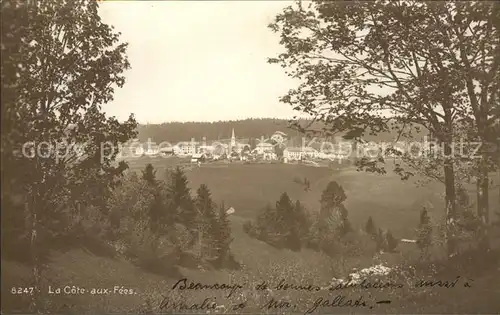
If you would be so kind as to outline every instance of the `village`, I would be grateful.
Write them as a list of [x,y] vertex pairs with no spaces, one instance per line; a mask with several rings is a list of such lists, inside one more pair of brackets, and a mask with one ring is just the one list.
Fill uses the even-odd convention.
[[352,156],[353,142],[337,137],[333,142],[319,141],[303,141],[302,145],[294,142],[295,146],[290,146],[291,140],[286,133],[279,131],[274,132],[268,139],[263,136],[252,143],[249,139],[236,138],[233,128],[231,139],[209,140],[202,138],[201,142],[193,138],[189,141],[182,141],[173,145],[164,141],[159,144],[149,141],[143,144],[137,140],[132,141],[124,145],[121,153],[124,158],[130,158],[146,156],[153,157],[173,157],[190,158],[191,163],[203,163],[217,161],[235,162],[239,161],[248,162],[273,162],[292,163],[303,162],[315,166],[319,166],[318,161],[342,161],[347,160]]

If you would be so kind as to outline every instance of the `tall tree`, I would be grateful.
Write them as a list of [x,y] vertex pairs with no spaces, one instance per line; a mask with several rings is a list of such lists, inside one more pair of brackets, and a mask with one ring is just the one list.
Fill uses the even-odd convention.
[[376,237],[377,233],[377,229],[374,222],[372,217],[370,216],[367,221],[364,229],[367,234],[373,237]]
[[331,181],[323,191],[321,196],[320,203],[321,207],[320,214],[323,217],[328,217],[335,213],[334,212],[340,204],[341,205],[347,198],[345,192],[342,186],[335,181]]
[[[322,193],[320,203],[321,206],[320,211],[320,217],[322,221],[319,226],[320,230],[329,231],[334,231],[335,234],[340,235],[345,235],[351,228],[347,218],[347,210],[344,206],[343,203],[347,198],[343,187],[335,181],[330,181]],[[328,227],[326,225],[328,224],[333,226]]]
[[125,81],[123,73],[129,66],[126,56],[126,44],[120,43],[119,34],[101,20],[98,14],[98,3],[94,1],[2,1],[2,119],[2,171],[4,196],[22,195],[24,200],[26,215],[30,216],[31,243],[34,265],[34,286],[39,290],[40,273],[38,260],[43,228],[50,228],[49,220],[63,213],[62,209],[73,209],[79,213],[92,204],[103,205],[106,195],[116,178],[127,166],[122,162],[116,167],[113,162],[118,152],[118,144],[135,136],[136,123],[132,116],[123,124],[113,117],[106,117],[100,106],[112,100],[115,87],[122,87]]
[[[313,1],[306,10],[299,5],[286,7],[269,27],[281,35],[281,43],[287,51],[268,61],[283,66],[289,75],[302,81],[298,88],[289,91],[282,101],[324,123],[326,134],[356,130],[358,138],[369,132],[395,131],[408,140],[414,137],[414,127],[423,127],[431,133],[442,149],[438,161],[443,170],[447,225],[452,227],[457,215],[455,196],[455,164],[453,150],[456,134],[455,126],[462,125],[473,131],[474,138],[486,143],[489,127],[499,115],[494,110],[499,91],[499,5],[493,2],[409,2],[397,1],[341,2]],[[478,187],[480,191],[478,212],[487,224],[487,154],[482,153],[479,162]],[[358,160],[360,167],[384,173],[383,158],[375,160],[362,158]],[[448,251],[450,255],[456,252],[455,240],[451,231],[448,235]],[[395,170],[405,178],[412,174],[398,164]],[[298,129],[303,131],[308,128],[296,123]],[[406,156],[411,161],[416,159]]]
[[[168,223],[166,226],[162,224],[162,216],[168,216],[169,214],[165,212],[166,202],[165,189],[162,181],[156,180],[156,171],[151,163],[148,163],[145,168],[142,172],[142,178],[146,183],[152,194],[154,198],[149,210],[149,221],[151,230],[159,236],[158,232],[163,232],[169,227]],[[170,219],[163,221],[167,222],[172,221],[172,215],[170,215]]]
[[280,245],[286,247],[296,240],[290,240],[290,237],[294,238],[297,235],[292,235],[292,229],[294,233],[298,231],[295,228],[295,218],[294,205],[286,192],[281,194],[280,199],[276,203],[276,219],[275,232],[279,237],[280,241]]
[[399,240],[395,238],[390,230],[388,230],[385,235],[386,243],[386,250],[389,252],[394,252],[399,242]]
[[231,236],[231,229],[226,210],[224,203],[222,203],[219,208],[217,219],[216,243],[217,253],[217,260],[219,266],[223,266],[227,261],[229,257],[230,251],[230,245],[233,240]]
[[278,221],[282,224],[280,225],[286,225],[290,226],[292,222],[293,222],[295,218],[294,213],[294,206],[290,198],[286,192],[285,192],[281,194],[280,198],[276,203],[276,212],[278,217]]
[[260,240],[266,241],[270,239],[277,227],[279,225],[277,216],[276,209],[271,206],[271,204],[267,204],[265,207],[260,210],[257,216],[255,221],[257,238]]
[[211,194],[208,188],[204,183],[197,190],[197,194],[196,198],[194,202],[199,214],[198,227],[200,235],[202,248],[201,251],[202,255],[208,254],[209,256],[212,252],[212,249],[217,238],[217,218],[215,210],[216,206],[212,199]]
[[320,236],[320,248],[328,254],[331,255],[335,252],[335,247],[337,246],[338,238],[344,235],[352,229],[347,218],[347,210],[344,206],[343,203],[347,198],[343,187],[335,181],[331,181],[323,191],[320,200],[320,212],[318,218],[319,222],[315,225],[318,229],[318,233]]
[[168,192],[168,201],[167,212],[174,214],[176,223],[183,224],[190,232],[193,238],[193,243],[196,239],[197,231],[198,214],[191,195],[191,191],[189,187],[187,178],[182,168],[178,166],[171,172],[167,190]]
[[142,179],[146,181],[149,184],[153,186],[157,185],[156,172],[156,171],[151,163],[148,163],[145,168],[142,172]]

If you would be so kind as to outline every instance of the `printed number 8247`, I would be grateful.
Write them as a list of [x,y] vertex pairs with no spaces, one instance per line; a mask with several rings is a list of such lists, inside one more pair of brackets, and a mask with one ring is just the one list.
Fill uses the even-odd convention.
[[34,287],[12,287],[11,289],[11,293],[14,294],[33,294],[34,290]]

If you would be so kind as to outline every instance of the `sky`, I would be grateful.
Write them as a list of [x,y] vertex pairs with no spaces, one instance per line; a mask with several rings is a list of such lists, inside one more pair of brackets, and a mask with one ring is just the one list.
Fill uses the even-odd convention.
[[129,43],[128,53],[131,69],[125,72],[126,82],[123,88],[115,90],[114,100],[103,107],[106,113],[121,120],[127,119],[130,113],[134,113],[139,123],[159,123],[173,121],[212,121],[242,119],[252,117],[291,118],[296,113],[287,105],[279,102],[279,98],[297,85],[278,64],[267,64],[267,58],[276,56],[283,50],[279,43],[279,34],[273,33],[267,26],[282,9],[293,2],[286,1],[103,1],[100,8],[100,14],[104,23],[114,26],[116,31],[121,32],[122,41]]

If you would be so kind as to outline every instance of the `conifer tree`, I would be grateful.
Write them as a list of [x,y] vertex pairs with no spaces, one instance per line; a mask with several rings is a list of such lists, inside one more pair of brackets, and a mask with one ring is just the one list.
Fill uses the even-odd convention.
[[325,218],[330,216],[334,211],[335,207],[343,203],[347,198],[344,190],[340,184],[335,181],[331,181],[323,191],[321,197],[320,201],[321,207],[320,213],[321,217]]
[[370,216],[367,221],[365,227],[365,232],[373,238],[377,235],[377,229],[374,222],[372,217]]
[[231,234],[231,230],[230,223],[227,216],[225,206],[223,202],[219,208],[219,212],[217,217],[216,238],[217,257],[217,261],[219,266],[223,266],[227,260],[229,256],[230,252],[230,244],[232,241]]
[[[348,219],[348,213],[343,203],[347,198],[343,187],[335,181],[331,181],[327,186],[323,192],[321,198],[320,220],[322,220],[319,226],[320,230],[320,234],[328,234],[332,232],[337,236],[341,237],[352,231],[352,227]],[[334,240],[328,240],[327,244],[330,243]],[[332,226],[325,226],[327,225],[334,225]]]
[[172,221],[171,218],[163,221],[167,222],[164,226],[161,217],[163,215],[167,215],[167,213],[161,213],[165,211],[165,202],[160,191],[157,189],[154,193],[154,199],[151,205],[149,212],[149,219],[151,231],[154,233],[158,233],[162,230],[165,230],[169,226],[168,222]]
[[145,168],[142,172],[142,179],[152,186],[157,186],[156,171],[151,163],[148,163]]
[[172,171],[167,189],[168,197],[168,205],[167,210],[169,213],[174,215],[175,222],[184,225],[190,232],[194,242],[196,240],[197,230],[197,210],[191,196],[187,178],[184,172],[180,167],[176,167],[176,169]]
[[152,232],[157,233],[159,232],[162,226],[161,221],[161,216],[165,214],[161,213],[164,211],[164,197],[163,199],[160,191],[159,182],[156,178],[156,171],[151,163],[148,163],[145,168],[142,172],[142,178],[147,184],[151,190],[154,199],[149,209],[149,221],[150,227]]
[[277,224],[277,218],[276,209],[269,204],[267,204],[266,207],[262,208],[257,216],[256,220],[255,229],[257,239],[264,241],[268,241],[276,228]]
[[389,229],[386,233],[385,237],[386,243],[386,247],[385,249],[389,252],[394,252],[399,242],[399,240],[395,238],[390,230]]
[[[276,234],[277,240],[276,238],[277,244],[276,245],[280,246],[289,247],[293,242],[297,242],[298,232],[297,228],[295,226],[295,215],[294,206],[291,200],[286,192],[281,194],[280,199],[276,203],[276,214],[277,218],[276,223],[276,228],[274,231]],[[294,234],[292,237],[292,233]]]
[[197,191],[197,195],[195,201],[195,205],[197,209],[199,214],[198,227],[200,235],[201,241],[201,251],[202,255],[208,254],[208,255],[212,253],[212,248],[214,248],[217,231],[217,219],[215,211],[215,204],[211,198],[211,194],[208,188],[205,184],[201,184]]
[[294,207],[290,198],[286,192],[281,194],[280,199],[276,203],[276,209],[277,219],[279,222],[278,226],[286,231],[286,230],[292,226],[295,218]]

